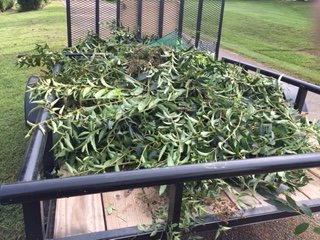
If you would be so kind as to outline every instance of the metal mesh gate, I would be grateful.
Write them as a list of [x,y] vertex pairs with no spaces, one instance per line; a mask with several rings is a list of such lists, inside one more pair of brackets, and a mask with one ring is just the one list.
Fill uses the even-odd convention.
[[68,39],[68,46],[71,46],[86,36],[88,32],[92,32],[98,35],[102,38],[107,38],[110,33],[107,23],[114,22],[119,26],[123,26],[133,32],[139,37],[147,36],[154,36],[158,38],[169,36],[180,38],[203,50],[214,52],[218,55],[223,15],[224,0],[66,0]]

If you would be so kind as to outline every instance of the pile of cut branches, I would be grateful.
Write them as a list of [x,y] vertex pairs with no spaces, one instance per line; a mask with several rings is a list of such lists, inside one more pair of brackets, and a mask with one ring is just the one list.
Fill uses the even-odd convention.
[[[277,155],[293,154],[313,152],[319,150],[319,146],[310,144],[306,139],[311,138],[319,140],[320,132],[319,127],[305,119],[285,101],[278,80],[256,74],[252,75],[236,67],[214,59],[211,54],[194,49],[174,49],[164,46],[150,46],[144,42],[138,42],[131,34],[118,29],[109,39],[103,40],[91,36],[76,47],[68,50],[77,53],[92,53],[91,55],[85,54],[81,57],[71,57],[59,52],[53,52],[46,45],[37,47],[37,54],[20,59],[19,66],[43,66],[47,68],[39,78],[38,83],[29,90],[33,101],[49,112],[51,118],[44,122],[54,133],[54,147],[55,157],[60,166],[66,166],[69,172],[75,175],[189,164]],[[192,212],[201,214],[204,210],[205,198],[218,197],[220,192],[229,186],[230,180],[211,180],[186,185],[185,198],[185,216]],[[294,188],[305,184],[308,179],[300,169],[294,171],[233,178],[232,182],[243,188],[254,188],[260,185],[267,185],[275,189],[281,184]],[[62,64],[61,71],[52,76],[51,70],[56,63]],[[31,132],[38,124],[31,127]]]

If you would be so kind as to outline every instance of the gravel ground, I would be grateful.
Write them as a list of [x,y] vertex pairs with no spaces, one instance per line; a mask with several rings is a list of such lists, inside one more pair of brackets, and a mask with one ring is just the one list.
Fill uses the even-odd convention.
[[[293,234],[295,226],[303,222],[304,218],[300,216],[296,217],[293,217],[276,220],[243,226],[234,228],[220,235],[222,236],[217,240],[320,240],[320,235],[313,233],[312,227],[303,233],[298,236]],[[200,235],[206,240],[214,240],[214,234],[211,232],[207,232]],[[319,213],[313,215],[319,220]]]
[[293,217],[284,219],[277,220],[256,224],[249,225],[241,227],[235,228],[225,233],[219,240],[267,240],[271,239],[276,240],[315,240],[320,239],[320,235],[313,233],[312,228],[307,230],[307,231],[298,236],[293,234],[293,230],[295,226],[304,221],[302,217]]
[[[303,233],[299,235],[294,235],[293,231],[295,227],[302,222],[306,221],[304,217],[299,216],[293,217],[286,218],[265,222],[258,223],[256,224],[244,225],[240,227],[235,227],[221,234],[218,240],[320,240],[320,235],[313,232],[313,227],[311,226]],[[211,231],[207,232],[203,232],[196,235],[203,237],[203,240],[215,240],[215,233]],[[320,222],[320,212],[314,214],[315,218],[317,218]],[[186,236],[185,240],[189,239]]]

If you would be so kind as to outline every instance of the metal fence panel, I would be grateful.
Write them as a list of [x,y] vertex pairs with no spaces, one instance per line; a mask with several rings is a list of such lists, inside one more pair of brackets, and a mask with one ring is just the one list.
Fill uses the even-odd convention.
[[139,37],[148,36],[153,36],[157,38],[168,36],[180,38],[203,50],[218,53],[218,49],[220,40],[224,0],[67,0],[68,44],[70,46],[76,43],[87,35],[88,32],[92,32],[98,35],[102,38],[108,38],[110,31],[107,23],[116,22],[118,26],[122,26],[134,33]]
[[85,37],[88,32],[94,32],[95,30],[95,0],[87,1],[89,0],[69,0],[70,2],[70,12],[71,30],[71,34],[70,32],[72,43],[76,43],[84,37]]
[[99,36],[102,38],[107,38],[110,34],[110,29],[108,25],[108,23],[116,22],[116,13],[117,7],[115,3],[113,1],[99,0],[99,5],[98,5],[100,10],[99,13],[100,13],[99,24]]

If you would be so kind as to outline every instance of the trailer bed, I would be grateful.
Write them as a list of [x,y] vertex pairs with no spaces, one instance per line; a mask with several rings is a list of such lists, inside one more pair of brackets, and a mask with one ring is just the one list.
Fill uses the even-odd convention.
[[[155,188],[149,187],[147,188],[141,188],[80,196],[58,199],[56,202],[56,207],[54,225],[54,238],[61,238],[80,234],[132,227],[143,224],[147,225],[152,223],[152,217],[151,210],[153,204],[167,204],[166,200],[159,197]],[[222,194],[222,199],[235,209],[234,214],[231,218],[234,222],[237,218],[239,226],[245,221],[262,214],[271,216],[275,214],[275,207],[267,202],[265,198],[257,193],[253,196],[248,195],[243,198],[248,206],[240,208],[236,201],[237,197],[231,192],[226,192]],[[320,202],[320,168],[312,168],[307,171],[307,175],[312,179],[309,184],[301,188],[291,196],[297,202],[311,203]]]

